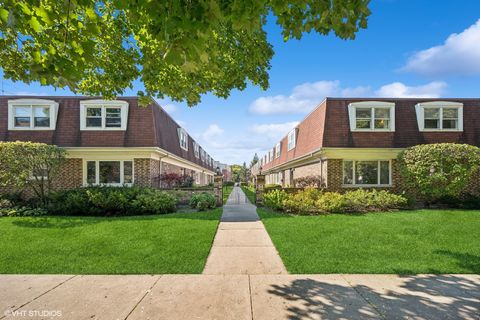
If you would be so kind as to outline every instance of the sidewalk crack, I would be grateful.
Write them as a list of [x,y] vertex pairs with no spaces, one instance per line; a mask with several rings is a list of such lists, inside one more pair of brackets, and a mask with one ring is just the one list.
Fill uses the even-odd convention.
[[251,318],[252,320],[254,319],[253,314],[253,302],[251,286],[251,279],[249,274],[248,277],[249,289],[250,305]]
[[382,319],[387,320],[388,320],[377,306],[373,303],[366,297],[361,293],[361,291],[354,287],[343,274],[339,275],[344,279],[351,288],[365,301],[369,304]]
[[124,319],[125,320],[127,320],[133,312],[144,299],[152,290],[158,282],[162,277],[161,275],[160,275],[145,293],[141,298],[135,305],[132,309],[127,315]]

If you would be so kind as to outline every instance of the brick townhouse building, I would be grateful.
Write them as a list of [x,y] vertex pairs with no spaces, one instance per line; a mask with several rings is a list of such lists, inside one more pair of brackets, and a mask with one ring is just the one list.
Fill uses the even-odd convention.
[[[341,191],[349,188],[364,187],[387,188],[398,191],[402,190],[401,178],[395,164],[397,155],[406,148],[414,145],[445,142],[462,143],[480,146],[480,99],[413,99],[407,98],[375,99],[327,98],[314,109],[297,127],[293,129],[265,155],[261,157],[259,163],[252,168],[252,174],[262,172],[266,177],[266,184],[280,184],[284,186],[293,186],[295,179],[307,176],[320,176],[324,188],[333,191]],[[474,182],[477,186],[480,180]]]
[[156,187],[161,186],[160,175],[166,173],[176,173],[193,177],[195,185],[205,185],[213,181],[214,170],[212,158],[200,145],[155,102],[147,106],[139,106],[138,97],[122,97],[112,101],[88,97],[63,97],[1,96],[0,101],[0,141],[27,141],[40,142],[59,146],[67,150],[67,159],[61,169],[61,173],[54,184],[57,188],[75,188],[88,185],[134,185]]

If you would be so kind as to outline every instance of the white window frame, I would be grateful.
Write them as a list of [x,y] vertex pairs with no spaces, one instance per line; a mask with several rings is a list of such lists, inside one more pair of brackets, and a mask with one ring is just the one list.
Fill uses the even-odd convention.
[[[38,99],[16,99],[12,100],[8,100],[8,130],[16,130],[23,131],[28,130],[37,131],[54,130],[56,129],[56,125],[58,113],[58,102],[52,100]],[[49,127],[34,127],[34,110],[33,105],[45,107],[49,107],[49,113],[50,123]],[[30,120],[30,127],[15,127],[15,107],[30,107],[31,111]]]
[[[96,186],[102,185],[103,186],[132,186],[135,181],[135,164],[134,159],[124,159],[120,160],[116,159],[100,159],[83,159],[83,186],[89,186],[91,185]],[[99,167],[100,169],[99,162],[120,162],[120,183],[114,183],[100,184],[100,172]],[[95,162],[95,168],[96,172],[95,183],[90,185],[87,181],[87,166],[88,162]],[[124,183],[124,162],[128,162],[132,162],[132,183]]]
[[275,149],[275,158],[279,158],[281,155],[281,144],[280,142],[276,144]]
[[[80,130],[85,131],[126,131],[128,122],[128,111],[129,105],[127,101],[119,100],[84,100],[80,102]],[[102,123],[100,127],[87,127],[86,123],[87,109],[89,107],[100,107],[102,111],[101,110]],[[120,108],[121,123],[121,127],[106,127],[106,108],[114,108],[116,107]]]
[[269,160],[272,161],[274,160],[274,149],[270,149],[272,150],[269,150]]
[[[463,132],[463,103],[448,101],[433,101],[431,102],[426,102],[418,103],[415,107],[419,131],[426,132]],[[424,110],[429,108],[432,109],[440,109],[439,120],[439,124],[440,128],[424,128],[425,121]],[[443,108],[452,109],[457,109],[458,120],[457,121],[457,128],[451,129],[452,128],[443,129]]]
[[[350,131],[367,132],[395,132],[395,103],[382,101],[362,101],[348,104]],[[384,108],[389,109],[390,113],[390,123],[389,128],[375,128],[375,110],[376,108],[380,109]],[[371,119],[370,128],[357,128],[356,125],[356,108],[364,109],[371,108]]]
[[[342,159],[342,187],[347,187],[345,188],[352,187],[360,188],[379,187],[392,187],[392,160],[380,159],[364,159],[360,160],[356,159]],[[371,162],[376,160],[377,164],[377,184],[356,184],[356,162]],[[389,184],[380,184],[380,163],[385,161],[389,161]],[[352,184],[344,184],[345,174],[345,162],[352,161],[353,163],[353,175]]]
[[200,147],[200,151],[201,161],[204,162],[205,162],[206,152],[206,151],[201,148]]
[[[188,134],[186,130],[182,128],[178,128],[179,143],[182,150],[188,151],[189,138]],[[182,145],[182,141],[186,142],[185,143],[185,145]]]
[[197,158],[201,157],[200,156],[200,147],[198,143],[194,141],[193,143],[194,147],[194,156]]
[[297,129],[298,128],[295,128],[289,132],[287,136],[287,145],[288,152],[296,147]]

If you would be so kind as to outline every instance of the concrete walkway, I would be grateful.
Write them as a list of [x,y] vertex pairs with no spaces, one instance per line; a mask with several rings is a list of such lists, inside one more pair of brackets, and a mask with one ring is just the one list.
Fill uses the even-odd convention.
[[286,274],[287,272],[263,224],[260,220],[256,212],[256,207],[250,203],[243,192],[240,187],[234,187],[223,209],[223,213],[203,274],[213,275],[264,274]]
[[413,276],[379,275],[337,275],[156,275],[90,276],[46,275],[0,275],[0,319],[108,319],[266,319],[433,319],[480,319],[480,275],[423,275]]

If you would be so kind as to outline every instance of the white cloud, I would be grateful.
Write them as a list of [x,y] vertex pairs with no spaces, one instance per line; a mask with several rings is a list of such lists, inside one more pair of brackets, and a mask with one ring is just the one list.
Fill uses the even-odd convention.
[[354,94],[357,95],[362,95],[370,91],[369,87],[342,88],[340,85],[340,81],[336,80],[332,81],[319,81],[311,83],[305,83],[294,87],[291,94],[287,96],[281,95],[261,97],[255,100],[250,106],[250,112],[258,114],[292,113],[307,113],[320,103],[326,96],[346,96]]
[[177,109],[177,107],[175,105],[171,104],[163,104],[165,105],[161,105],[164,110],[168,113],[172,113],[176,111]]
[[250,127],[248,130],[256,134],[262,135],[267,137],[273,141],[272,144],[276,141],[281,139],[285,135],[293,128],[298,125],[299,121],[294,121],[290,122],[283,123],[263,124],[256,124]]
[[439,81],[435,81],[424,85],[414,86],[408,86],[400,82],[396,82],[389,84],[383,86],[376,91],[376,96],[383,97],[413,98],[434,98],[441,97],[448,85],[444,82]]
[[405,66],[400,70],[426,75],[467,75],[480,74],[480,19],[475,24],[458,34],[454,33],[450,35],[442,45],[435,46],[425,50],[419,51],[409,58]]
[[224,129],[223,129],[216,124],[211,124],[202,135],[203,140],[204,140],[207,142],[213,142],[212,140],[216,139],[224,133]]

